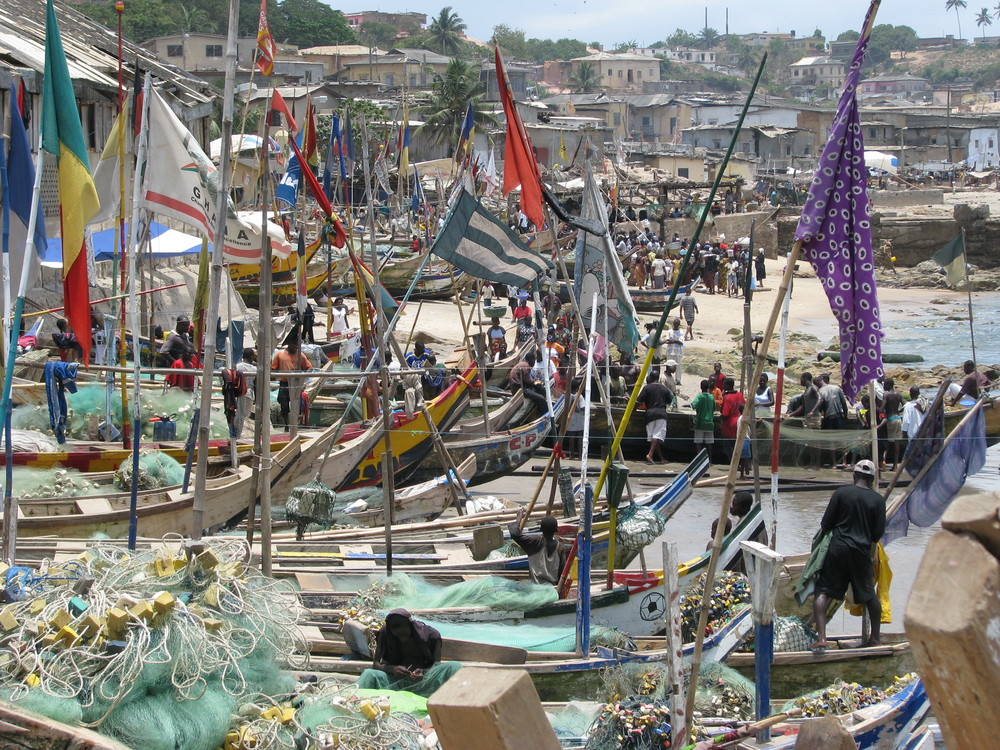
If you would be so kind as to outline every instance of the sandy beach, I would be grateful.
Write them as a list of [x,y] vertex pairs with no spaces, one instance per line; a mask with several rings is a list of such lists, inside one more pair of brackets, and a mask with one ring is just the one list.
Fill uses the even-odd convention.
[[[687,342],[682,364],[683,372],[698,376],[710,373],[713,361],[720,360],[738,376],[741,339],[737,329],[742,330],[745,300],[720,294],[710,295],[701,290],[695,294],[699,310],[694,326],[695,340]],[[806,354],[815,362],[815,352],[836,347],[837,325],[824,292],[809,263],[801,261],[795,275],[789,314],[789,327],[800,364],[789,368],[789,374],[801,371]],[[879,287],[879,298],[883,319],[905,319],[927,309],[932,303],[945,314],[965,314],[966,294],[935,289],[915,289]],[[462,323],[454,301],[425,301],[420,307],[414,336],[429,342],[439,352],[448,353],[462,342]],[[753,331],[763,331],[775,303],[777,288],[786,265],[784,258],[766,260],[767,277],[763,288],[754,293],[750,312]],[[697,394],[697,376],[684,379],[681,388],[682,404]],[[408,333],[415,320],[408,312],[401,321],[400,330]],[[645,323],[658,320],[654,313],[639,313],[640,331]],[[821,366],[817,363],[813,370],[833,370],[835,379],[840,368],[828,362]],[[887,335],[883,342],[883,352],[896,352],[891,336]],[[954,365],[958,366],[967,356],[956,349]],[[512,327],[509,317],[502,322],[508,329],[508,342],[512,341]],[[466,304],[463,314],[467,316],[475,307]],[[778,350],[776,338],[769,349],[773,354]],[[411,305],[412,314],[416,314],[418,305]],[[473,319],[472,330],[479,328]]]

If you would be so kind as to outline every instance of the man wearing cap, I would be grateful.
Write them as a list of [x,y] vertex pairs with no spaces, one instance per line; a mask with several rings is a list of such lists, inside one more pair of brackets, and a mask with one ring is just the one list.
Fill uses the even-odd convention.
[[666,387],[672,393],[672,406],[675,411],[677,407],[677,382],[675,376],[677,368],[677,362],[673,359],[668,359],[663,365],[659,380],[660,384]]
[[881,604],[875,588],[873,558],[875,546],[883,535],[885,524],[885,502],[881,495],[872,488],[876,473],[875,465],[871,460],[863,459],[855,465],[852,485],[838,488],[833,494],[821,522],[821,532],[832,535],[816,584],[814,603],[814,614],[818,638],[811,648],[815,650],[826,648],[827,609],[831,598],[844,600],[847,587],[851,586],[854,601],[865,606],[870,618],[870,635],[864,646],[880,645]]

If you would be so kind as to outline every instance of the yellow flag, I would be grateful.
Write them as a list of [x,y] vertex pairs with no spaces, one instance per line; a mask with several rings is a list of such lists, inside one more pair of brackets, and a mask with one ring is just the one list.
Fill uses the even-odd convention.
[[564,166],[568,166],[569,159],[563,133],[561,131],[560,133],[559,156],[562,161]]

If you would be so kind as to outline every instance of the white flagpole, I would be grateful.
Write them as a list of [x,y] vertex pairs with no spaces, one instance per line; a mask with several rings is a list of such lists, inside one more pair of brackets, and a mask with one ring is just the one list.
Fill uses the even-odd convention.
[[[226,60],[226,73],[223,100],[222,136],[219,172],[219,193],[209,280],[209,298],[205,324],[203,328],[204,341],[203,350],[205,359],[201,387],[200,416],[198,426],[197,466],[196,470],[191,537],[200,540],[203,528],[208,461],[208,446],[210,435],[212,383],[216,352],[216,333],[219,314],[225,239],[229,204],[231,144],[236,63],[236,41],[239,0],[230,0]],[[263,242],[269,246],[268,224],[265,218],[261,227]],[[267,154],[266,132],[263,152]],[[309,169],[309,164],[300,164],[301,169]]]
[[[140,318],[136,288],[138,281],[137,263],[141,233],[140,216],[142,197],[145,188],[146,164],[149,134],[149,105],[151,93],[151,78],[148,73],[144,82],[143,109],[141,116],[141,130],[136,148],[136,163],[133,185],[132,213],[130,229],[131,239],[128,250],[128,302],[129,324],[132,330],[133,342],[132,447],[132,480],[129,521],[128,548],[135,550],[137,533],[137,501],[141,436],[141,413],[140,408],[141,386],[141,363],[139,342]],[[125,137],[123,131],[119,137]]]

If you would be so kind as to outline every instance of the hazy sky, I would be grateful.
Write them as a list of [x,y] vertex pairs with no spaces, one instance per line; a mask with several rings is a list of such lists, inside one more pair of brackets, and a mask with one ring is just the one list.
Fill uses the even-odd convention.
[[[799,0],[704,0],[694,3],[648,0],[438,0],[357,0],[357,6],[344,6],[341,0],[323,0],[342,11],[379,10],[390,12],[419,10],[433,16],[448,2],[466,23],[468,35],[485,41],[491,36],[493,26],[501,23],[524,30],[529,38],[576,38],[586,42],[597,41],[609,46],[633,39],[645,45],[662,40],[678,27],[695,33],[704,26],[707,6],[709,26],[724,33],[728,6],[730,32],[740,34],[756,32],[795,32],[800,36],[807,36],[818,27],[829,40],[846,29],[859,29],[869,4],[868,0],[849,0],[810,2]],[[876,22],[912,26],[920,36],[939,36],[959,33],[955,13],[946,11],[944,0],[883,0]],[[973,20],[981,5],[974,0],[968,0],[968,7],[960,12],[962,34],[967,39],[982,33]],[[988,35],[1000,33],[1000,20],[986,30]],[[992,10],[997,0],[982,1]]]

